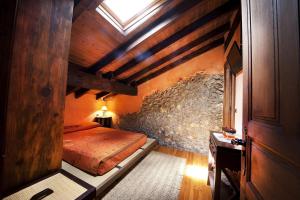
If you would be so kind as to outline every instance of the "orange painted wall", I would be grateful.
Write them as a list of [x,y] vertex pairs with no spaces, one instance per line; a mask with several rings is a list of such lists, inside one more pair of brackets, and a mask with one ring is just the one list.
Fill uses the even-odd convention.
[[65,125],[69,125],[88,121],[93,121],[94,117],[96,116],[96,112],[101,108],[101,102],[97,101],[96,100],[95,96],[89,94],[85,95],[80,98],[76,99],[73,94],[71,94],[66,97],[64,121]]
[[76,100],[73,94],[68,95],[66,99],[65,110],[65,124],[73,124],[85,121],[92,121],[100,109],[102,105],[106,104],[115,124],[118,122],[118,116],[129,113],[138,112],[141,107],[144,98],[156,91],[162,91],[177,83],[179,80],[187,78],[199,72],[204,72],[210,74],[223,74],[224,54],[224,50],[223,46],[220,46],[195,58],[163,74],[143,84],[138,87],[138,96],[117,95],[107,99],[105,103],[103,101],[95,99],[95,95],[87,94]]
[[187,78],[199,72],[204,72],[210,74],[223,74],[224,54],[224,50],[223,46],[220,46],[195,58],[167,72],[143,84],[138,87],[138,96],[133,97],[129,96],[122,95],[118,95],[108,99],[108,104],[115,115],[115,123],[118,119],[118,116],[139,111],[142,105],[143,100],[146,96],[150,95],[156,91],[162,91],[168,88],[178,82],[179,80]]

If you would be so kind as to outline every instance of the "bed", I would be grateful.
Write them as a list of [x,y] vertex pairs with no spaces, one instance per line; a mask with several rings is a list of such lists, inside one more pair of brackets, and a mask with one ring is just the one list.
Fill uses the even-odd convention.
[[65,131],[63,143],[63,160],[71,165],[80,169],[93,175],[103,175],[111,170],[128,157],[146,144],[147,140],[146,134],[119,130],[115,129],[100,127],[100,125],[96,123],[83,123],[85,124],[75,125],[65,127]]

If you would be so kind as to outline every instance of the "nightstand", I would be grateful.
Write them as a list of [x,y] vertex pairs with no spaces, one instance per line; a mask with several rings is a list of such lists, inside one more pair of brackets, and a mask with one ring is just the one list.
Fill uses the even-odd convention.
[[94,120],[94,121],[99,123],[100,125],[104,127],[111,128],[112,126],[112,117],[96,117]]
[[46,197],[49,199],[58,199],[71,200],[75,199],[82,200],[89,200],[93,199],[96,195],[96,188],[86,183],[74,176],[63,170],[59,171],[54,173],[25,186],[6,196],[3,200],[9,200],[42,199]]

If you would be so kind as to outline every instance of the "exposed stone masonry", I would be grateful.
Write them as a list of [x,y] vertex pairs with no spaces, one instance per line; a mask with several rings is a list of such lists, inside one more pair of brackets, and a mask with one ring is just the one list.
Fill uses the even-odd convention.
[[159,143],[163,145],[171,146],[176,148],[200,153],[207,154],[208,150],[209,130],[220,130],[222,125],[223,95],[223,75],[216,75],[199,73],[188,79],[181,81],[164,91],[156,92],[144,99],[140,112],[125,115],[120,117],[119,128],[127,130],[142,132],[146,133],[150,137],[158,139]]

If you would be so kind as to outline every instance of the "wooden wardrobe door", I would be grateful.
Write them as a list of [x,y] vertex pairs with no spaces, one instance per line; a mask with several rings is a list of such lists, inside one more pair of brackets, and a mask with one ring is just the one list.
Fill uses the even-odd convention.
[[246,160],[244,168],[245,173],[241,180],[241,199],[300,199],[300,103],[300,70],[299,57],[300,53],[299,48],[299,1],[295,0],[242,0],[243,44],[244,88],[244,109],[243,124],[247,132],[246,157],[241,160]]

